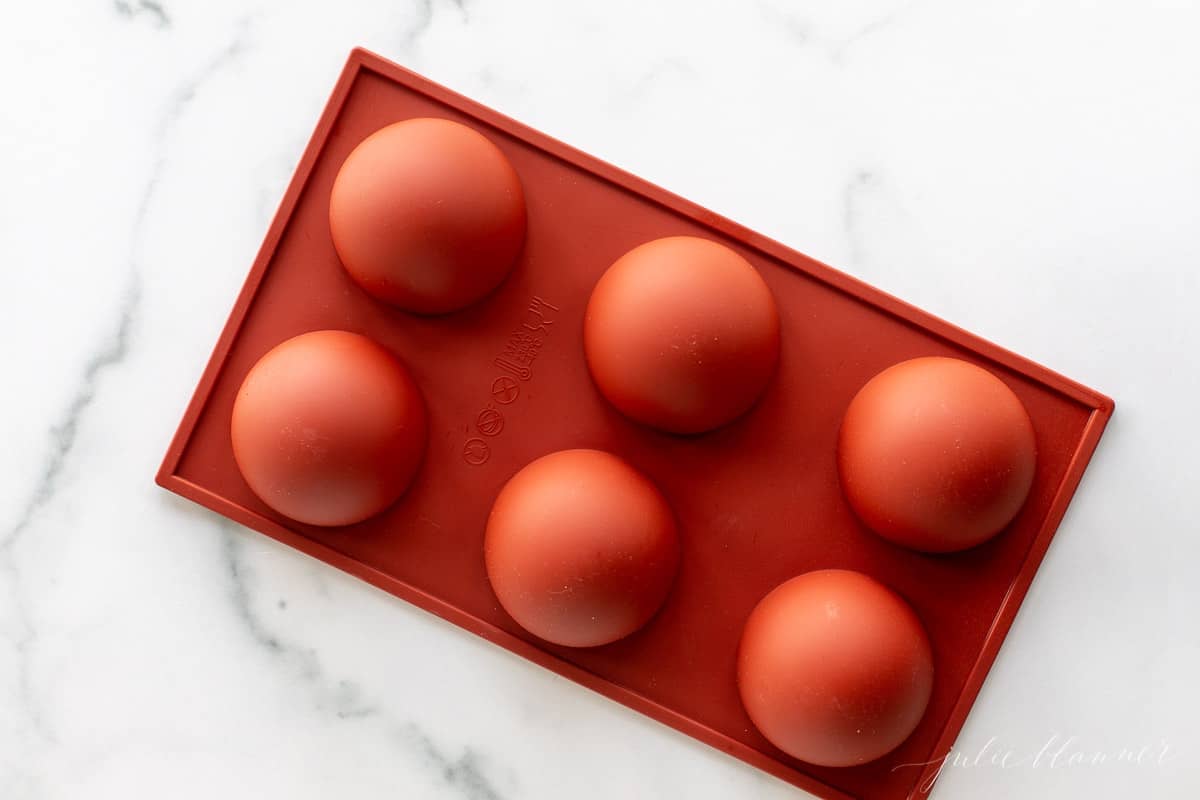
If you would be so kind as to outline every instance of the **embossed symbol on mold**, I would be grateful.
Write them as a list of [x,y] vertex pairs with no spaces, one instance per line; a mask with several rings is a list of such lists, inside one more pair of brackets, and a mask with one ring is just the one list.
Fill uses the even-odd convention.
[[522,321],[505,342],[503,351],[493,360],[494,365],[510,375],[524,381],[529,381],[532,377],[532,365],[537,358],[555,322],[551,312],[559,312],[559,307],[535,295],[523,313]]
[[480,438],[473,438],[466,441],[463,450],[463,458],[469,464],[478,466],[487,462],[490,457],[490,447],[487,442]]
[[528,367],[517,363],[510,359],[503,356],[498,356],[493,362],[496,366],[518,377],[522,380],[528,381],[532,376],[532,370]]
[[490,400],[485,408],[478,412],[472,424],[464,426],[464,433],[469,437],[463,446],[463,458],[469,465],[481,465],[489,460],[492,448],[506,428],[505,411],[522,397],[522,384],[533,379],[533,368],[557,322],[554,316],[561,310],[558,306],[535,294],[528,301],[503,344],[492,360],[492,365],[497,369],[488,388]]
[[491,393],[493,397],[498,403],[506,405],[515,401],[519,395],[520,391],[520,387],[516,380],[508,376],[499,376],[492,382]]
[[479,432],[485,436],[496,436],[504,429],[504,417],[498,410],[488,407],[479,412],[476,421],[476,427]]

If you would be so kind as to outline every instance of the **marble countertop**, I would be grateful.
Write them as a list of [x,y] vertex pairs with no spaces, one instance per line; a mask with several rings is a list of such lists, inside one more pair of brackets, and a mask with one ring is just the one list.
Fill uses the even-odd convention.
[[1200,264],[1200,4],[1178,0],[990,3],[925,0],[563,3],[559,0],[359,0],[337,4],[275,0],[79,0],[8,6],[0,26],[0,352],[4,377],[0,495],[0,798],[451,798],[456,800],[797,798],[803,793],[519,659],[402,602],[158,489],[151,479],[343,61],[361,45],[1113,396],[1119,407],[934,793],[935,799],[1200,797],[1200,623],[1197,424]]

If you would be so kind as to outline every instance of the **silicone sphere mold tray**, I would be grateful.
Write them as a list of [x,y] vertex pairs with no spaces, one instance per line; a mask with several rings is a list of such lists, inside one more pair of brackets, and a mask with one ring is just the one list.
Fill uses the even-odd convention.
[[[895,768],[939,759],[951,748],[1114,408],[1109,399],[674,195],[549,138],[370,53],[356,49],[351,56],[310,141],[157,476],[159,485],[384,589],[525,658],[824,798],[904,798],[922,795],[937,767]],[[843,494],[837,457],[842,420],[859,390],[888,367],[920,357],[954,358],[982,368],[1002,382],[1028,411],[1037,455],[1024,504],[1001,533],[960,552],[937,554],[911,549],[868,529]],[[862,572],[907,601],[928,634],[934,674],[927,705],[913,733],[888,754],[857,766],[821,767],[790,757],[758,732],[741,702],[737,678],[739,645],[746,622],[760,600],[787,580],[819,569]],[[681,236],[711,240],[735,252],[758,272],[773,296],[778,320],[778,359],[757,403],[732,422],[692,435],[671,434],[627,418],[597,389],[584,352],[585,316],[593,289],[612,263],[649,240]],[[575,448],[613,453],[654,484],[673,512],[679,545],[674,577],[661,608],[636,632],[600,647],[555,645],[524,630],[502,607],[489,581],[483,548],[489,513],[502,488],[521,469],[547,454]],[[343,527],[298,523],[263,502],[242,476],[231,439],[231,416],[244,380],[261,357],[288,339],[318,330],[340,330],[364,336],[395,356],[418,387],[426,409],[403,412],[427,425],[424,454],[404,493],[381,513]],[[384,303],[344,267],[330,231],[330,200],[340,168],[359,142],[393,123],[418,118],[450,119],[483,135],[508,159],[524,191],[525,234],[513,267],[490,293],[463,292],[459,310],[435,314]],[[356,225],[353,207],[339,225]]]

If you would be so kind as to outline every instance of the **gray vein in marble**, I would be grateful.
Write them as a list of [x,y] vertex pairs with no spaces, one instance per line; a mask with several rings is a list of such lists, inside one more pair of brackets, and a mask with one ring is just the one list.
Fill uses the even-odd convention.
[[173,93],[154,135],[152,149],[156,156],[141,195],[132,225],[127,260],[129,267],[126,287],[116,313],[112,331],[86,361],[81,376],[61,418],[48,432],[49,445],[33,490],[13,521],[0,536],[0,571],[6,575],[17,624],[12,643],[18,659],[18,689],[24,709],[35,731],[49,742],[55,738],[41,714],[32,689],[31,651],[37,640],[37,633],[23,589],[15,551],[18,544],[59,492],[61,477],[74,450],[80,426],[96,398],[104,375],[125,362],[130,352],[132,333],[136,326],[142,294],[142,283],[137,251],[142,241],[150,207],[155,196],[164,170],[170,134],[200,87],[243,50],[246,25],[241,25],[238,36],[199,72]]
[[163,29],[171,27],[171,20],[166,10],[160,3],[153,0],[139,0],[135,3],[124,0],[114,0],[114,7],[121,16],[132,19],[142,16],[149,17],[158,28]]
[[[413,0],[412,5],[414,9],[415,20],[402,34],[400,38],[400,49],[405,52],[411,51],[422,37],[430,28],[433,22],[435,4],[434,0]],[[461,16],[464,23],[470,21],[468,4],[467,0],[448,0],[449,4],[453,6]]]
[[618,93],[613,93],[614,100],[622,106],[635,106],[643,101],[663,83],[673,77],[685,80],[693,80],[697,77],[693,67],[682,58],[667,58],[659,61],[633,80]]
[[[222,559],[230,584],[230,597],[235,615],[254,643],[271,655],[287,664],[299,678],[322,689],[316,706],[319,711],[331,710],[334,715],[342,719],[370,717],[378,714],[378,709],[361,702],[361,691],[355,683],[345,680],[327,681],[317,650],[285,641],[270,629],[254,608],[251,584],[253,579],[244,566],[241,541],[242,529],[230,520],[219,520],[222,542]],[[280,600],[277,608],[284,610],[287,604]]]
[[414,4],[415,8],[416,20],[401,36],[401,49],[406,52],[411,50],[422,36],[429,30],[433,20],[433,0],[417,0]]
[[878,18],[867,23],[852,34],[840,42],[831,46],[830,51],[830,56],[835,63],[841,63],[848,51],[863,40],[877,33],[893,26],[901,15],[909,9],[914,3],[909,2]]
[[[241,562],[237,528],[231,521],[222,520],[218,523],[221,529],[222,551],[222,560],[230,582],[230,594],[235,615],[250,635],[253,641],[273,654],[280,655],[289,652],[275,635],[266,630],[252,610],[250,604],[250,593]],[[306,677],[314,677],[318,671],[310,651],[300,654],[298,661],[302,662],[301,674]]]
[[[95,399],[100,378],[107,369],[123,362],[128,355],[130,333],[133,328],[141,294],[140,280],[129,282],[118,309],[115,331],[87,361],[73,397],[62,417],[49,431],[50,446],[32,494],[0,543],[0,552],[9,554],[43,508],[52,500],[58,489],[59,478],[75,443],[83,415]],[[139,212],[138,228],[144,211]]]
[[685,59],[675,57],[662,60],[654,65],[638,79],[634,85],[634,90],[643,94],[648,88],[672,75],[687,78],[695,78],[696,74],[694,69]]
[[842,226],[848,243],[850,264],[860,270],[866,261],[866,249],[863,243],[861,209],[862,195],[878,184],[878,178],[875,172],[867,170],[856,170],[846,184],[842,194]]
[[849,51],[863,40],[891,27],[915,4],[915,0],[911,0],[864,24],[848,36],[839,39],[821,35],[811,22],[796,15],[790,6],[780,7],[770,0],[758,0],[757,6],[761,14],[768,22],[780,26],[784,33],[797,44],[803,46],[815,45],[823,50],[834,64],[841,65]]
[[345,680],[328,681],[315,649],[287,642],[270,630],[254,608],[251,590],[251,577],[245,571],[242,558],[241,529],[230,521],[223,520],[219,523],[222,536],[222,557],[230,583],[230,594],[235,615],[254,643],[289,666],[302,680],[319,688],[316,708],[322,711],[328,710],[341,719],[365,718],[378,714],[378,708],[362,702],[360,689],[355,683]]
[[779,8],[769,0],[758,0],[757,5],[760,13],[767,22],[780,26],[786,35],[798,45],[809,45],[813,36],[811,24],[801,19],[789,12]]
[[[503,796],[485,774],[476,751],[467,746],[457,758],[451,757],[416,724],[409,722],[401,723],[388,719],[379,706],[364,699],[361,687],[355,682],[330,676],[323,666],[315,648],[288,641],[272,630],[260,614],[255,610],[253,576],[244,565],[242,537],[244,530],[230,520],[220,520],[219,525],[222,542],[222,558],[229,581],[231,602],[235,616],[253,642],[309,686],[315,696],[314,707],[318,713],[329,713],[341,720],[377,718],[396,731],[402,744],[436,772],[446,783],[467,800],[503,800]],[[275,606],[281,610],[287,606],[281,599]]]
[[477,754],[467,747],[457,759],[451,759],[426,735],[413,725],[407,725],[404,730],[405,735],[440,773],[448,784],[461,792],[467,800],[503,800],[503,796],[492,784],[483,772]]
[[184,84],[174,93],[155,135],[153,149],[157,154],[137,208],[133,223],[128,257],[129,271],[127,286],[117,312],[113,332],[88,359],[74,393],[61,419],[49,431],[50,446],[33,491],[15,520],[0,541],[0,553],[10,554],[20,538],[57,493],[60,476],[74,448],[80,424],[96,397],[101,377],[111,368],[122,364],[129,354],[131,333],[135,325],[140,303],[142,286],[137,251],[141,243],[150,206],[157,191],[164,170],[169,134],[194,97],[199,87],[242,51],[243,42],[240,37],[221,52],[195,77]]

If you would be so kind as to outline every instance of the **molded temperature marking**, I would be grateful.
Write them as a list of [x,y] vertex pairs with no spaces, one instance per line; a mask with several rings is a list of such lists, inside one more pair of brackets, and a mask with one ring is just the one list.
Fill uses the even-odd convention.
[[533,365],[555,324],[554,315],[560,308],[535,294],[523,311],[521,321],[508,337],[501,352],[496,355],[492,363],[498,370],[489,387],[490,402],[477,413],[472,425],[474,434],[463,443],[462,456],[466,464],[479,467],[490,459],[491,446],[485,438],[498,437],[505,429],[506,419],[501,407],[510,406],[521,397],[521,383],[530,381],[533,376]]

